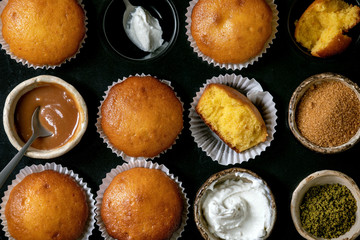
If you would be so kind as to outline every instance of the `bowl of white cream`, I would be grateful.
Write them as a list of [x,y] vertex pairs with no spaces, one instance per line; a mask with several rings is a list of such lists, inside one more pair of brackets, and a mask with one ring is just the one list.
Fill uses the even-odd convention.
[[217,173],[213,175],[202,185],[197,194],[194,205],[194,214],[196,224],[203,238],[208,240],[223,239],[233,240],[258,239],[265,239],[269,237],[275,223],[276,217],[276,206],[273,194],[267,184],[256,174],[246,169],[238,168],[232,168]]
[[109,47],[116,53],[127,60],[134,61],[145,61],[152,60],[164,55],[173,45],[177,37],[179,29],[178,23],[179,21],[177,12],[175,7],[171,0],[158,0],[154,1],[136,0],[130,0],[130,3],[135,6],[135,10],[131,12],[130,16],[125,28],[123,26],[123,17],[126,7],[122,0],[110,0],[107,4],[104,12],[103,21],[103,32]]

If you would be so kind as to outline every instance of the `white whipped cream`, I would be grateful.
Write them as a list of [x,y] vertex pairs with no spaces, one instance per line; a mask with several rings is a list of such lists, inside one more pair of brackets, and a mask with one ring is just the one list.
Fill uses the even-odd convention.
[[[271,208],[271,201],[269,189],[264,185],[263,181],[247,173],[236,173],[240,178],[226,180],[225,182],[221,183],[214,182],[209,188],[204,196],[202,207],[204,217],[207,222],[209,227],[209,231],[219,238],[229,240],[251,240],[262,239],[267,235],[273,216],[273,211]],[[251,181],[243,180],[246,179]]]
[[157,49],[162,45],[164,41],[162,38],[163,31],[162,30],[158,20],[140,6],[139,5],[131,15],[130,19],[125,30],[130,39],[137,47],[146,52],[153,52]]

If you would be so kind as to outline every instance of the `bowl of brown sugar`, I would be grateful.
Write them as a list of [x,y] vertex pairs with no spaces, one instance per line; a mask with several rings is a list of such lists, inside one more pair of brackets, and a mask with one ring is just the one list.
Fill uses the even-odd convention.
[[314,151],[327,154],[342,152],[354,146],[360,139],[360,88],[353,82],[349,79],[341,75],[333,73],[321,73],[310,77],[306,79],[297,87],[292,96],[289,104],[288,117],[288,121],[290,129],[296,138],[306,147]]

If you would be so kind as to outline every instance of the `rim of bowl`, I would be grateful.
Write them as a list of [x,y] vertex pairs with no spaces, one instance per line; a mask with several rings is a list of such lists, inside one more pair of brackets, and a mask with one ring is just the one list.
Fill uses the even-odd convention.
[[[296,229],[300,235],[306,239],[311,240],[325,240],[325,239],[314,236],[304,230],[301,224],[299,214],[300,214],[299,207],[303,198],[303,197],[310,187],[318,185],[327,184],[333,184],[338,183],[346,186],[350,190],[356,201],[357,208],[356,215],[356,219],[354,224],[348,232],[344,234],[333,240],[351,240],[355,238],[360,235],[360,191],[357,185],[354,180],[345,174],[341,172],[333,170],[320,170],[309,175],[301,181],[293,192],[290,207],[291,217]],[[350,232],[353,231],[353,233]]]
[[[105,19],[109,9],[115,0],[111,0],[106,7],[102,21],[102,27],[105,38],[107,43],[114,52],[122,57],[127,60],[138,62],[145,62],[154,60],[159,58],[163,56],[173,47],[178,35],[179,31],[179,16],[177,12],[176,8],[174,4],[171,0],[165,0],[168,4],[171,9],[172,14],[173,16],[174,24],[174,28],[170,39],[168,45],[164,47],[161,51],[157,53],[153,56],[147,57],[148,56],[152,54],[152,53],[142,58],[134,58],[123,54],[116,49],[110,41],[105,29]],[[158,50],[160,49],[157,49],[154,53]]]
[[25,154],[27,157],[43,159],[48,159],[60,156],[68,152],[79,143],[86,130],[88,123],[88,111],[84,100],[78,91],[70,84],[60,78],[49,75],[42,75],[26,80],[17,85],[9,94],[6,99],[3,112],[3,122],[5,131],[11,144],[19,151],[25,143],[20,138],[15,128],[14,119],[15,108],[20,97],[38,86],[39,84],[44,83],[56,84],[65,88],[73,97],[78,106],[79,114],[79,124],[78,129],[75,134],[67,143],[60,147],[48,150],[41,150],[31,147],[28,150]]
[[315,144],[303,137],[297,127],[296,121],[296,117],[297,105],[308,88],[314,84],[326,81],[331,81],[335,80],[343,83],[351,89],[357,96],[360,101],[360,90],[359,86],[348,78],[342,75],[329,72],[318,74],[309,77],[302,82],[296,89],[293,93],[289,103],[288,112],[288,124],[292,133],[299,142],[309,149],[320,153],[329,154],[337,153],[342,152],[352,147],[360,141],[360,127],[357,132],[348,142],[338,146],[330,147],[322,147]]
[[197,227],[203,238],[207,240],[214,239],[219,239],[208,231],[206,226],[202,225],[205,220],[203,220],[201,206],[202,198],[210,185],[215,181],[224,180],[234,177],[236,173],[246,173],[262,181],[262,182],[267,189],[270,196],[271,201],[272,217],[269,229],[266,236],[262,239],[268,238],[271,234],[277,217],[277,210],[276,205],[275,198],[269,186],[260,176],[253,172],[247,169],[241,168],[231,168],[216,173],[210,176],[202,185],[197,192],[194,202],[194,219]]

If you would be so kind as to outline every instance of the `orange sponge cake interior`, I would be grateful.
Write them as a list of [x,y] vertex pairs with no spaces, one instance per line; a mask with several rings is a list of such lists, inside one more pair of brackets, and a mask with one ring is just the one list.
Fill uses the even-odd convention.
[[251,101],[238,91],[228,86],[220,84],[209,84],[205,89],[196,107],[196,111],[208,126],[228,145],[237,152],[241,152],[254,146],[266,140],[267,134],[266,126],[258,110],[251,102]]
[[315,0],[306,10],[296,24],[295,33],[295,37],[296,41],[309,50],[310,50],[312,55],[318,57],[328,57],[343,52],[348,47],[352,40],[351,38],[343,34],[345,32],[354,27],[360,20],[360,7],[350,5],[341,0]]

